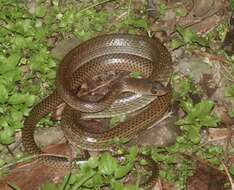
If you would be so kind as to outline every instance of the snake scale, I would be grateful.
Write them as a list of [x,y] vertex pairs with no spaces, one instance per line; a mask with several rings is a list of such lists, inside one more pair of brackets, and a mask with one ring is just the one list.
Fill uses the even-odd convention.
[[[43,155],[43,151],[38,147],[34,139],[34,132],[37,124],[40,120],[51,112],[60,104],[64,102],[67,104],[64,109],[62,115],[62,129],[66,137],[72,145],[88,150],[109,150],[113,146],[109,143],[114,137],[125,138],[129,138],[142,130],[147,128],[160,118],[170,105],[171,95],[171,91],[165,95],[157,97],[154,101],[150,101],[149,105],[144,108],[142,112],[111,129],[102,133],[91,133],[86,131],[80,126],[78,122],[82,112],[90,113],[102,111],[119,96],[119,89],[115,88],[100,102],[86,102],[75,95],[74,90],[79,88],[83,82],[91,76],[107,72],[111,70],[117,71],[140,72],[144,77],[154,81],[157,80],[167,85],[171,70],[171,57],[167,49],[158,39],[149,37],[129,34],[109,34],[93,38],[82,43],[68,53],[64,58],[58,69],[56,81],[56,90],[32,109],[24,122],[24,127],[22,133],[23,144],[26,151],[32,154],[39,155],[38,160],[48,165],[56,167],[70,167],[70,160],[66,157],[47,155]],[[159,172],[154,168],[151,178],[155,178]]]

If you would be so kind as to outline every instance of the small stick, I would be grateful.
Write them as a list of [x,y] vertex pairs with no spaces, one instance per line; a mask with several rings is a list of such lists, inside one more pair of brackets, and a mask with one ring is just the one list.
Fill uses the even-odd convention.
[[234,183],[232,178],[226,166],[223,162],[222,160],[221,162],[224,168],[226,174],[228,178],[231,185],[231,189],[234,190]]

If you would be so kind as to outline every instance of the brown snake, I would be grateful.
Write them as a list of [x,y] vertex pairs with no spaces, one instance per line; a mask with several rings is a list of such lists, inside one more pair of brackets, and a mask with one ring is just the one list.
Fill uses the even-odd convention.
[[[159,97],[153,101],[141,112],[136,116],[103,133],[89,133],[80,127],[78,122],[82,112],[97,112],[103,110],[119,96],[119,89],[116,88],[103,98],[102,102],[87,102],[78,98],[73,91],[80,87],[83,82],[91,76],[106,72],[110,70],[122,70],[132,72],[138,72],[142,73],[144,77],[166,83],[171,73],[171,57],[169,53],[159,40],[143,36],[124,34],[111,34],[97,37],[89,40],[81,44],[69,52],[64,58],[58,69],[57,76],[57,90],[55,91],[32,109],[29,115],[25,120],[24,127],[22,132],[23,144],[25,148],[29,153],[38,155],[44,153],[36,144],[34,140],[34,132],[37,124],[41,119],[54,110],[57,106],[63,102],[67,104],[62,114],[62,129],[65,135],[70,142],[77,147],[88,150],[108,150],[113,146],[109,143],[114,137],[125,138],[129,138],[142,130],[147,128],[162,116],[162,114],[169,108],[171,97],[171,92]],[[40,161],[49,165],[57,167],[70,167],[70,163],[68,157],[63,157],[48,155],[43,155],[38,157]],[[157,171],[152,171],[152,176],[157,175]]]

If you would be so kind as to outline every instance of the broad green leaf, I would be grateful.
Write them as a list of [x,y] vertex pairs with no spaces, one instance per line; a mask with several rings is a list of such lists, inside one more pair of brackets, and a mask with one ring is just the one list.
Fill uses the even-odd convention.
[[113,157],[112,157],[110,153],[105,153],[102,155],[101,156],[99,164],[99,167],[98,165],[100,173],[105,175],[109,175],[113,174],[116,170],[116,169],[118,166],[117,160]]
[[234,164],[232,164],[229,168],[229,170],[230,174],[234,176]]
[[95,156],[93,156],[89,158],[88,161],[88,165],[92,168],[96,168],[98,165],[99,157]]
[[200,119],[204,117],[210,113],[214,105],[214,102],[209,100],[205,100],[199,103],[194,106],[195,113],[194,113],[196,117],[198,117]]
[[4,113],[4,109],[5,110],[3,106],[0,105],[0,113]]
[[60,189],[57,184],[47,183],[45,184],[43,184],[41,188],[43,189],[41,190],[60,190]]
[[4,127],[4,130],[1,130],[0,133],[0,143],[8,145],[6,144],[10,144],[14,142],[14,138],[13,140],[12,135],[14,134],[14,130],[12,128],[8,127]]
[[11,83],[21,80],[22,78],[20,69],[16,67],[15,69],[7,72],[2,75],[2,77],[6,80],[10,82],[8,83]]
[[192,111],[193,107],[193,103],[190,101],[182,101],[180,104],[180,105],[187,114],[191,111]]
[[165,13],[167,8],[167,6],[165,4],[161,3],[159,5],[159,12],[162,17]]
[[25,100],[26,105],[30,107],[31,106],[33,105],[36,99],[36,96],[34,95],[27,95],[26,99]]
[[127,186],[123,189],[126,190],[143,190],[135,185],[130,185],[128,186]]
[[219,121],[215,118],[208,115],[206,116],[201,119],[200,120],[201,125],[209,127],[217,127],[217,122]]
[[[93,176],[92,181],[92,186],[95,187],[99,187],[103,185],[104,181],[103,177],[99,174],[97,174]],[[108,182],[109,184],[109,181]]]
[[188,12],[184,10],[186,9],[182,9],[178,8],[177,10],[176,8],[176,16],[181,17],[187,16],[186,15],[187,13]]
[[6,163],[5,160],[1,159],[0,160],[0,167],[1,167]]
[[181,26],[177,26],[176,29],[181,35],[186,43],[191,43],[194,38],[196,38],[196,33],[194,33],[194,32],[187,29],[182,28]]
[[117,181],[113,180],[111,182],[111,186],[113,190],[124,190],[124,185],[121,183]]
[[47,9],[45,5],[41,4],[42,5],[37,6],[35,11],[35,15],[38,17],[44,17],[46,15]]
[[232,118],[234,118],[234,110],[233,110],[229,112],[228,111],[228,115]]
[[21,58],[21,57],[20,53],[13,53],[12,55],[7,58],[7,64],[9,64],[15,67],[16,66],[17,66]]
[[183,38],[185,43],[193,43],[195,42],[202,46],[207,46],[209,45],[208,41],[204,38],[198,36],[195,32],[188,29],[185,29],[180,26],[177,26],[176,30],[178,31]]
[[15,66],[12,64],[6,64],[6,62],[2,63],[0,61],[0,74],[3,74],[7,72],[15,69]]
[[134,23],[135,26],[141,28],[146,29],[144,30],[148,30],[149,26],[148,28],[148,24],[146,20],[142,19],[137,19]]
[[211,154],[217,155],[218,154],[222,154],[223,152],[223,151],[222,147],[218,146],[211,146],[210,148],[209,146],[208,152]]
[[224,93],[226,97],[233,97],[234,99],[234,85],[233,85],[229,87],[225,90],[225,92]]
[[0,103],[5,103],[7,101],[8,97],[8,92],[5,86],[1,84],[0,85]]
[[175,38],[174,40],[173,38],[170,44],[170,47],[174,50],[181,47],[185,45],[185,42],[182,40],[178,38]]
[[9,103],[13,105],[17,104],[21,104],[25,102],[26,99],[25,94],[17,93],[13,94],[9,99]]
[[132,146],[129,151],[129,155],[132,159],[130,160],[135,160],[137,156],[138,152],[138,150],[137,146]]
[[192,117],[188,117],[191,115],[186,116],[186,117],[175,122],[176,125],[189,125],[193,123],[195,123],[195,119]]
[[12,110],[11,115],[12,120],[15,121],[16,121],[20,122],[23,118],[23,113],[19,111],[15,110]]
[[115,178],[118,179],[123,177],[129,173],[133,168],[133,164],[132,163],[128,163],[127,165],[122,166],[118,166],[116,170],[115,171]]
[[199,143],[200,141],[200,127],[196,126],[189,126],[189,129],[187,130],[188,134],[188,138],[195,144]]

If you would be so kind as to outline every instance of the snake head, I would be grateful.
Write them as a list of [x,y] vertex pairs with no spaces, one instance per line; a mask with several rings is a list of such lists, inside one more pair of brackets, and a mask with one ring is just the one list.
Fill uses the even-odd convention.
[[161,82],[157,81],[154,81],[150,84],[152,85],[150,91],[151,95],[160,96],[166,95],[169,91],[168,87],[164,86]]

